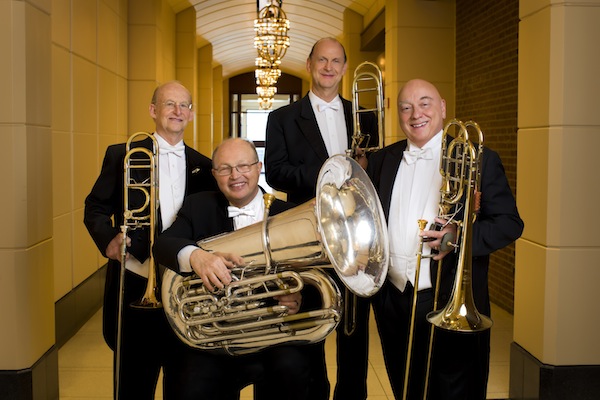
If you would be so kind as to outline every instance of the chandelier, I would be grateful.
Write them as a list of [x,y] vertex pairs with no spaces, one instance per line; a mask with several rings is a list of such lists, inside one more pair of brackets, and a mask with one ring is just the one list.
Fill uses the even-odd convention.
[[289,38],[286,33],[289,29],[289,21],[281,8],[281,0],[269,0],[272,2],[260,10],[258,14],[258,18],[254,20],[254,28],[256,35],[254,39],[254,46],[257,50],[258,56],[256,60],[256,67],[255,74],[260,107],[262,109],[270,109],[276,92],[276,83],[281,74],[279,67],[289,45]]

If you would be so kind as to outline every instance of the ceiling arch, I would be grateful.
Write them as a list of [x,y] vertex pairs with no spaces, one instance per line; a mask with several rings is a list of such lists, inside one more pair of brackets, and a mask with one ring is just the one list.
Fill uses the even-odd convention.
[[[168,0],[173,9],[178,12],[191,6],[195,7],[197,20],[196,27],[198,46],[212,44],[214,64],[222,66],[223,76],[228,77],[254,69],[257,54],[253,46],[254,31],[253,22],[257,14],[257,0]],[[305,68],[306,58],[313,44],[320,38],[328,36],[337,37],[341,36],[343,28],[343,12],[348,8],[363,16],[365,26],[383,9],[383,2],[376,0],[283,0],[282,8],[290,22],[290,45],[282,61],[281,67],[282,71],[308,80]]]

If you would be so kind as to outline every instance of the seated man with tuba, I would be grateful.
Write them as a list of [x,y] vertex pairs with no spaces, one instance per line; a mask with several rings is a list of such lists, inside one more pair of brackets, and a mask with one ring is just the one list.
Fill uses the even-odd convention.
[[[220,192],[208,192],[187,197],[174,223],[156,241],[154,251],[157,262],[183,275],[194,273],[201,279],[209,295],[222,289],[232,282],[231,269],[245,265],[247,260],[235,254],[224,252],[207,252],[196,245],[199,240],[235,230],[262,220],[266,211],[261,189],[258,184],[262,164],[252,143],[241,138],[231,138],[220,144],[213,153],[213,173],[219,188]],[[307,357],[301,346],[287,345],[278,345],[256,352],[240,355],[230,355],[223,351],[201,350],[190,347],[180,361],[179,382],[185,395],[184,399],[238,399],[240,389],[250,383],[259,381],[255,395],[255,399],[307,399],[310,382],[310,371]],[[300,292],[274,297],[273,304],[287,307],[287,315],[298,313],[302,298]],[[293,207],[283,201],[275,200],[270,207],[271,213],[277,213]]]

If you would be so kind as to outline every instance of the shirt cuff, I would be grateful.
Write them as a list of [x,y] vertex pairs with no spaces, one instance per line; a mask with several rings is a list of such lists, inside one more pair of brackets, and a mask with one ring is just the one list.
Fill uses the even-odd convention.
[[191,254],[199,247],[191,245],[188,245],[181,249],[177,255],[179,267],[180,272],[184,272],[186,273],[193,272],[190,261]]

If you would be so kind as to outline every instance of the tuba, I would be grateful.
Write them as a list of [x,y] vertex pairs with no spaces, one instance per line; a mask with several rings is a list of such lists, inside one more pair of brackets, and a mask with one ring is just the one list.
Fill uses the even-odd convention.
[[[346,150],[346,155],[353,158],[356,154],[357,149],[361,149],[366,153],[375,151],[381,149],[384,145],[384,113],[383,109],[384,105],[382,81],[382,73],[378,66],[374,63],[365,60],[355,69],[352,87],[353,100],[352,104],[353,108],[353,123],[354,127],[350,149]],[[378,141],[377,145],[371,144],[371,135],[376,132],[363,132],[361,125],[361,114],[374,114],[376,118]]]
[[[248,262],[245,267],[232,270],[233,282],[215,293],[207,290],[200,279],[195,275],[185,277],[167,269],[163,276],[162,295],[164,310],[175,333],[185,343],[196,348],[221,351],[230,354],[244,354],[258,351],[266,347],[282,343],[308,344],[320,341],[335,329],[341,317],[341,296],[337,284],[320,268],[333,268],[347,287],[358,296],[370,296],[376,293],[382,285],[387,274],[389,255],[386,223],[380,202],[371,181],[357,162],[348,157],[337,155],[328,159],[320,170],[315,199],[272,217],[268,217],[268,202],[264,221],[232,232],[214,236],[198,242],[198,246],[207,251],[232,252],[241,256]],[[321,308],[287,315],[287,307],[268,304],[273,296],[293,293],[301,290],[305,285],[315,286],[321,296]]]

